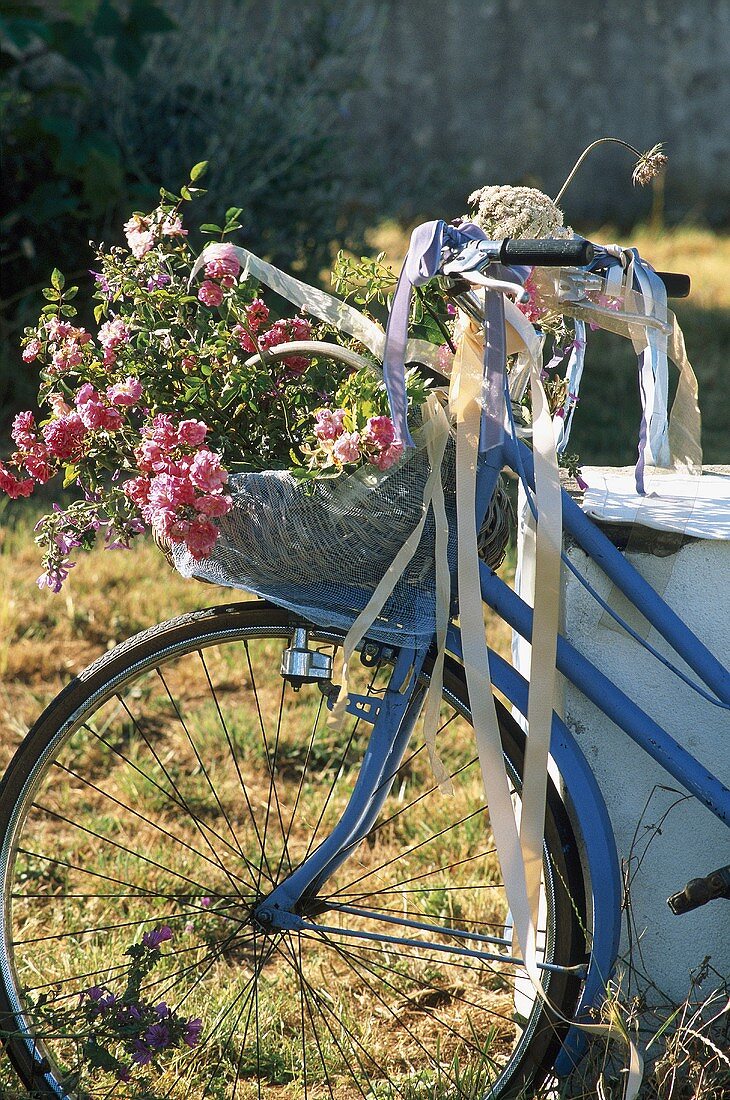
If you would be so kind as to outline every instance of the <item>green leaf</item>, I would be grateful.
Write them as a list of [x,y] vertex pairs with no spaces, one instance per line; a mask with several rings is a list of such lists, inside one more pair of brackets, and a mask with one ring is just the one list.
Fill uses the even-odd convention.
[[76,297],[78,290],[78,286],[73,286],[66,289],[64,296],[65,300],[69,301]]
[[51,275],[51,284],[56,290],[61,291],[64,287],[65,283],[65,279],[61,272],[56,268],[54,268]]
[[76,480],[79,472],[78,467],[72,464],[70,464],[65,466],[63,487],[66,488],[73,484]]
[[195,181],[204,175],[207,169],[209,161],[205,160],[197,163],[191,170],[190,175],[190,180]]
[[200,231],[204,233],[222,233],[223,231],[219,225],[211,223],[205,223],[200,226]]
[[226,212],[225,217],[227,222],[236,221],[240,216],[243,212],[243,208],[237,207],[230,207]]
[[180,197],[165,189],[166,188],[160,188],[160,194],[161,198],[164,198],[174,203],[180,202]]
[[59,312],[65,317],[72,317],[76,316],[77,310],[73,306],[67,305],[62,305]]
[[58,301],[60,296],[58,291],[51,288],[44,288],[42,291],[43,296],[48,300],[53,302]]
[[192,199],[192,196],[189,189],[185,186],[181,187],[181,196],[184,200],[189,201]]
[[57,311],[57,306],[52,304],[48,304],[42,308],[41,313],[44,315],[55,314]]
[[241,223],[227,223],[224,230],[222,231],[225,236],[232,232],[241,228],[242,228]]
[[101,318],[105,312],[105,303],[98,303],[94,308],[94,316],[97,326],[100,322]]

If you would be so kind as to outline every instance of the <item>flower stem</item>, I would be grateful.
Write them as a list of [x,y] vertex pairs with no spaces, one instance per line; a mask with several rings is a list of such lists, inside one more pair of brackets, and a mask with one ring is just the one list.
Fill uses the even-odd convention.
[[583,151],[573,167],[554,200],[555,205],[559,204],[561,199],[583,162],[591,151],[599,145],[605,143],[616,143],[626,148],[637,157],[642,157],[641,151],[622,139],[608,136],[604,136],[594,141]]

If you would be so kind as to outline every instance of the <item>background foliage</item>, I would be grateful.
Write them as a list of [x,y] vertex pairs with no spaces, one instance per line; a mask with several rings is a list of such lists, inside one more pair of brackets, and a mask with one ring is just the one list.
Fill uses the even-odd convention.
[[201,221],[214,220],[233,202],[243,208],[240,242],[313,278],[330,257],[332,242],[354,243],[358,238],[364,215],[349,201],[343,167],[348,161],[347,99],[359,83],[367,52],[378,43],[378,19],[349,0],[304,0],[296,5],[255,3],[250,0],[216,0],[202,5],[194,0],[0,0],[0,53],[3,79],[0,97],[4,151],[5,202],[1,222],[4,269],[0,405],[12,407],[30,399],[30,383],[19,373],[18,338],[37,312],[39,292],[55,265],[78,279],[92,263],[87,241],[121,242],[121,226],[132,210],[153,207],[161,184],[176,191],[192,165],[204,158],[212,162],[208,194],[197,208]]

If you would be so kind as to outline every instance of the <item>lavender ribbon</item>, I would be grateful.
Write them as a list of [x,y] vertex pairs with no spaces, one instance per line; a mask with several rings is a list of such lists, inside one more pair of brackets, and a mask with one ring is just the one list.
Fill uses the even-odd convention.
[[472,240],[489,238],[479,227],[469,222],[463,222],[458,227],[439,220],[424,223],[416,228],[412,233],[408,252],[396,286],[386,329],[383,374],[396,436],[406,446],[413,447],[414,443],[407,424],[407,398],[405,378],[405,361],[408,321],[413,287],[423,285],[438,273],[445,248],[455,252]]

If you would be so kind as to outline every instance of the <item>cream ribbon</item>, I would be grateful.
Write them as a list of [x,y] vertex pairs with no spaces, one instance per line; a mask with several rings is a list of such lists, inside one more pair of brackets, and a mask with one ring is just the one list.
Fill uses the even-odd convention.
[[[284,272],[241,246],[231,246],[242,265],[241,281],[251,276],[299,308],[355,338],[372,352],[380,363],[383,359],[385,346],[385,333],[381,326],[347,303]],[[439,354],[437,346],[424,340],[408,340],[406,351],[406,361],[423,363],[439,370]],[[201,253],[191,271],[189,286],[206,262],[206,254],[210,244]]]
[[[436,584],[437,590],[436,613],[437,634],[445,640],[449,614],[450,581],[446,553],[448,538],[441,475],[441,468],[449,433],[447,417],[436,396],[431,394],[422,408],[424,421],[420,436],[426,444],[430,467],[430,472],[424,488],[422,516],[398,552],[379,583],[366,606],[354,621],[343,642],[340,694],[328,720],[331,726],[339,729],[345,718],[349,688],[349,669],[353,654],[381,612],[417,548],[424,530],[429,508],[433,501],[436,524]],[[435,733],[439,710],[445,645],[443,644],[433,671],[425,704],[427,719],[434,725],[427,735],[427,741],[436,776],[440,783],[448,785],[448,776],[435,751]]]
[[529,363],[533,416],[533,452],[538,519],[536,532],[535,597],[531,650],[527,737],[519,833],[505,767],[489,669],[482,602],[469,597],[480,589],[474,506],[481,413],[481,390],[483,370],[483,336],[476,324],[462,321],[462,334],[453,366],[450,405],[457,424],[457,495],[459,610],[463,657],[484,789],[516,935],[523,954],[525,969],[535,992],[555,1016],[592,1034],[608,1036],[617,1032],[630,1049],[630,1062],[623,1100],[635,1100],[643,1075],[642,1057],[615,1015],[611,1025],[577,1023],[566,1019],[552,1005],[541,983],[537,957],[537,937],[550,738],[557,672],[555,662],[559,620],[562,535],[562,508],[554,431],[546,397],[540,377],[541,341],[522,313],[505,298],[505,318],[522,339]]

